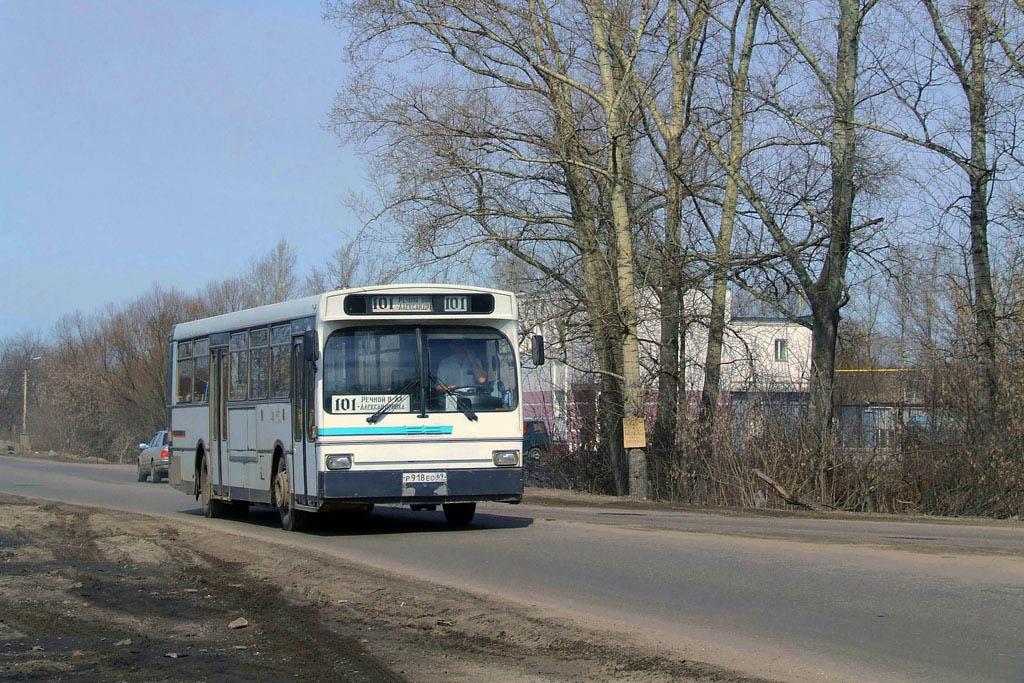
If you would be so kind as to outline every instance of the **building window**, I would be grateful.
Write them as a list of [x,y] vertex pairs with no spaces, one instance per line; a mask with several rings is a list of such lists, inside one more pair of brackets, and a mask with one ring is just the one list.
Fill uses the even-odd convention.
[[557,389],[554,392],[554,409],[553,413],[555,418],[560,418],[566,413],[566,391]]
[[788,362],[788,340],[784,339],[776,339],[774,342],[774,360],[777,362]]

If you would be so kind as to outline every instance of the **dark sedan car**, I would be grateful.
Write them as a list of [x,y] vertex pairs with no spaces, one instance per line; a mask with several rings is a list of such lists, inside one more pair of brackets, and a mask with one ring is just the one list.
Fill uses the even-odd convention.
[[525,420],[523,424],[523,446],[524,460],[529,459],[537,460],[543,454],[548,452],[550,448],[550,442],[546,424],[540,420]]

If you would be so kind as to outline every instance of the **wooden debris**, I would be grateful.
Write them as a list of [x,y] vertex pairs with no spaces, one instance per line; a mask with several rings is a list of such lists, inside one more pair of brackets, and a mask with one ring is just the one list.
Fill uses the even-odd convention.
[[753,473],[760,479],[771,486],[782,499],[791,504],[817,511],[825,511],[834,510],[834,507],[826,506],[802,496],[796,496],[792,494],[780,484],[770,477],[758,469],[752,469]]

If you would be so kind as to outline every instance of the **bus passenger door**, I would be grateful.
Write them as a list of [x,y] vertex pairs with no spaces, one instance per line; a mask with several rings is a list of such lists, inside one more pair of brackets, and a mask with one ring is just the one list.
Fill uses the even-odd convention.
[[292,489],[298,503],[305,503],[308,493],[306,484],[307,480],[307,451],[312,449],[308,435],[309,421],[307,417],[309,412],[307,383],[308,379],[304,357],[303,338],[294,338],[291,357],[291,372],[292,384],[291,391],[292,409],[291,413],[293,449],[289,461]]
[[212,483],[219,487],[225,484],[223,475],[228,451],[227,415],[226,408],[227,386],[227,351],[223,348],[212,350],[210,393],[210,427],[211,438],[209,458],[210,458],[210,472]]

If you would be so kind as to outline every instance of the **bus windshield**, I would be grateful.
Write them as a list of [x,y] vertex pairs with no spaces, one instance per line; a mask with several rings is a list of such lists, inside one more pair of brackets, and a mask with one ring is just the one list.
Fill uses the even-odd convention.
[[[505,336],[491,328],[456,326],[372,326],[341,329],[331,334],[325,345],[323,357],[324,375],[324,405],[326,412],[334,414],[373,414],[386,405],[391,413],[421,412],[426,401],[425,412],[454,412],[470,408],[474,412],[513,411],[519,403],[514,350]],[[425,391],[421,379],[426,378]]]

